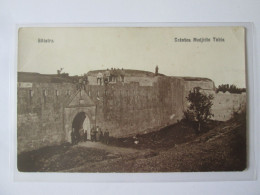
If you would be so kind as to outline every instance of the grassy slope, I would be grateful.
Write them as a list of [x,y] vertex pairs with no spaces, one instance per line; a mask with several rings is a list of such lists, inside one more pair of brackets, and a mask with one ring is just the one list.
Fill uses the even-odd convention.
[[90,167],[86,166],[76,170],[85,172],[83,171],[118,172],[183,172],[212,171],[243,171],[246,167],[246,153],[245,130],[245,125],[230,121],[222,124],[208,132],[197,137],[192,137],[192,139],[185,143],[178,144],[170,148],[158,148],[154,155],[143,157],[134,158],[116,159],[103,163],[103,166]]
[[196,135],[187,127],[180,123],[164,129],[160,131],[138,136],[139,144],[133,144],[135,139],[131,138],[115,140],[112,140],[111,145],[122,147],[133,147],[140,150],[139,155],[128,155],[116,157],[103,150],[87,148],[64,146],[43,149],[23,154],[18,157],[19,163],[19,170],[24,171],[62,171],[66,170],[80,172],[151,172],[202,171],[238,171],[246,169],[246,125],[244,120],[235,120],[222,123],[212,123],[217,126],[206,133],[200,135]]

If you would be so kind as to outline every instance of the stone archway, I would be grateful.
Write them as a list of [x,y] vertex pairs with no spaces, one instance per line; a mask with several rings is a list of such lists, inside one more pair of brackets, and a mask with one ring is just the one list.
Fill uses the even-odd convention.
[[65,108],[64,113],[64,123],[65,139],[66,141],[71,142],[71,132],[73,127],[78,129],[81,128],[86,128],[88,135],[88,140],[90,137],[90,129],[94,126],[95,126],[96,121],[95,116],[95,106],[90,106],[92,107],[73,107]]
[[71,132],[73,127],[79,129],[79,128],[83,128],[84,125],[86,129],[87,130],[91,131],[90,130],[94,125],[95,127],[96,119],[96,105],[86,93],[84,90],[78,90],[72,97],[70,101],[64,109],[64,121],[63,121],[65,137],[65,141],[71,142]]
[[85,112],[79,112],[74,118],[72,124],[72,129],[74,129],[75,136],[76,136],[78,140],[82,140],[83,139],[82,134],[84,134],[84,137],[87,133],[87,138],[89,141],[90,137],[90,131],[92,127],[91,124],[91,122],[88,116]]
[[77,114],[73,120],[72,124],[72,128],[74,133],[75,139],[78,141],[80,141],[84,140],[85,131],[83,127],[83,124],[86,118],[88,118],[86,114],[83,112],[81,112]]

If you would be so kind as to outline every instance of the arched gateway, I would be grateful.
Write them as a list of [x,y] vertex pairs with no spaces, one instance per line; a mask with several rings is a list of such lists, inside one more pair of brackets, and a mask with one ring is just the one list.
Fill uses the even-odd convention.
[[75,117],[73,120],[72,125],[72,129],[74,129],[75,135],[76,135],[78,140],[81,138],[79,136],[83,133],[84,135],[87,134],[87,139],[90,139],[90,135],[91,125],[90,120],[88,116],[85,112],[79,112]]
[[90,130],[94,125],[95,127],[96,120],[96,116],[95,118],[96,112],[96,107],[94,103],[86,93],[84,90],[80,90],[76,92],[76,93],[71,99],[67,105],[64,109],[64,122],[65,140],[69,142],[71,142],[71,137],[70,135],[73,127],[77,134],[82,129],[83,129],[88,132],[88,140],[90,137]]

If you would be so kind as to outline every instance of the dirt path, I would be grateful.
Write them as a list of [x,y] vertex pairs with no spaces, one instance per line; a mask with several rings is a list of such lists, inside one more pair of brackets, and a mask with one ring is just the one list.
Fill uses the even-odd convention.
[[[156,155],[158,154],[153,151],[149,149],[147,149],[139,150],[131,148],[125,148],[121,147],[111,146],[98,142],[92,142],[88,141],[88,142],[79,143],[78,145],[72,146],[74,147],[89,148],[93,148],[103,150],[107,152],[108,152],[107,157],[110,157],[106,160],[104,160],[97,162],[85,162],[84,165],[83,165],[69,169],[63,170],[60,171],[63,172],[118,172],[118,167],[114,167],[108,166],[107,165],[119,164],[123,164],[120,170],[124,170],[124,169],[128,170],[135,165],[134,164],[136,159],[142,159]],[[126,164],[123,162],[128,162],[128,165],[124,165]]]
[[112,146],[107,145],[100,142],[94,142],[88,141],[86,142],[81,142],[77,145],[74,147],[81,147],[94,148],[104,150],[110,153],[112,153],[116,155],[120,155],[131,154],[143,152],[142,153],[145,151],[141,151],[136,149],[131,148],[127,148]]

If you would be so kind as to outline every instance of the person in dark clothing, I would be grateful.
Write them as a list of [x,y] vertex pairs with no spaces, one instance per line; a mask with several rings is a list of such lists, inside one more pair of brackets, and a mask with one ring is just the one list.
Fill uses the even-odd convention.
[[120,73],[122,83],[123,82],[124,82],[125,73],[125,69],[124,71],[123,67]]
[[88,76],[86,74],[84,77],[84,84],[87,85],[88,83]]
[[120,71],[119,69],[115,69],[114,72],[115,82],[118,82],[119,81]]
[[111,82],[111,76],[110,71],[108,68],[105,72],[104,81],[105,84],[109,84],[107,83]]
[[106,131],[104,133],[104,140],[105,144],[109,144],[109,132],[106,128]]
[[158,66],[156,66],[155,71],[155,76],[158,76],[158,70],[159,70]]
[[104,136],[102,131],[100,127],[100,141],[103,142]]
[[108,78],[109,79],[110,78],[106,77],[104,79],[104,83],[106,86],[109,82]]
[[94,142],[92,141],[96,142],[96,132],[94,128],[94,126],[91,130],[91,141]]
[[82,128],[80,129],[79,130],[79,142],[83,142],[84,140],[84,129]]
[[79,81],[79,89],[83,89],[83,78],[80,78]]
[[80,141],[80,137],[79,130],[75,130],[74,128],[74,134],[75,144],[76,144]]
[[100,130],[99,126],[97,126],[96,131],[96,141],[100,141]]
[[75,139],[74,128],[73,128],[70,135],[71,135],[71,144],[74,145],[75,143]]
[[94,130],[94,141],[97,142],[97,132],[98,131]]
[[110,81],[113,82],[115,81],[115,72],[114,68],[111,68],[110,77],[111,78]]
[[84,142],[88,141],[87,140],[87,130],[84,130]]
[[97,84],[102,85],[103,75],[100,71],[97,75]]
[[92,143],[94,140],[94,128],[92,126],[90,133]]

